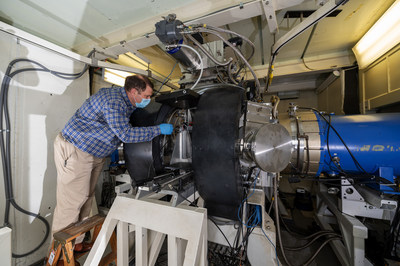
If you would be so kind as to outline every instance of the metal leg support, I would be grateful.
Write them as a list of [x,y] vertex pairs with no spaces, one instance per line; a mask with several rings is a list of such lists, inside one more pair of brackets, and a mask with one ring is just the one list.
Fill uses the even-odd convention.
[[[169,261],[169,265],[207,265],[207,213],[206,209],[186,206],[180,206],[176,207],[168,206],[168,202],[152,200],[138,200],[128,195],[119,195],[115,200],[103,224],[103,226],[95,243],[86,260],[85,266],[93,265],[98,265],[113,231],[118,224],[117,241],[118,248],[117,259],[117,265],[127,265],[128,257],[128,224],[134,225],[136,233],[136,265],[154,265],[159,252],[163,237],[168,236],[168,243],[176,243],[169,251],[168,257]],[[179,241],[184,241],[188,242],[186,246]]]
[[318,211],[316,217],[319,224],[324,230],[332,230],[331,224],[336,223],[338,224],[342,233],[344,243],[339,240],[335,240],[331,241],[331,245],[336,255],[341,262],[342,265],[356,266],[372,265],[365,257],[365,240],[368,236],[368,230],[357,218],[341,213],[337,206],[337,199],[328,194],[325,186],[321,185],[318,195]]

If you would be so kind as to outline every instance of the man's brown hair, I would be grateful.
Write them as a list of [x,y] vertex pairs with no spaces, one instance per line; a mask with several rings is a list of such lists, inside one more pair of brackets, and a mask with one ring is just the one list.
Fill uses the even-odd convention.
[[125,90],[129,92],[133,88],[134,88],[140,93],[144,91],[145,91],[147,86],[151,87],[153,90],[154,86],[153,84],[147,76],[139,75],[133,75],[131,76],[126,77],[124,86]]

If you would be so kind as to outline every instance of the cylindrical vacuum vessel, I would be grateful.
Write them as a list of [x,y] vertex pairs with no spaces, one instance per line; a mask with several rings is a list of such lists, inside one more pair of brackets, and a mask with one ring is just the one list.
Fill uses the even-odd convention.
[[[353,174],[365,174],[378,175],[383,177],[400,176],[400,114],[396,113],[339,116],[335,115],[325,115],[326,121],[319,113],[308,111],[306,112],[298,112],[288,118],[280,120],[280,123],[286,127],[291,134],[293,147],[292,152],[292,159],[286,171],[295,171],[302,174],[314,174],[318,176],[322,173],[329,174],[337,174],[343,171]],[[342,139],[343,143],[339,138],[338,133]],[[346,149],[345,143],[350,151]],[[333,130],[336,129],[337,133]]]

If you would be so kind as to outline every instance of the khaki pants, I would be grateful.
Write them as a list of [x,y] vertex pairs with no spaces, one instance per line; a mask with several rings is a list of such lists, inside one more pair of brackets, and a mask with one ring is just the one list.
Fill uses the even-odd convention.
[[[52,235],[56,232],[71,224],[82,220],[88,217],[90,213],[95,190],[95,186],[104,164],[105,158],[98,158],[80,150],[64,139],[61,133],[57,135],[54,144],[54,156],[57,173],[57,186],[56,207],[54,213],[52,228]],[[83,241],[84,235],[75,241],[77,244]]]

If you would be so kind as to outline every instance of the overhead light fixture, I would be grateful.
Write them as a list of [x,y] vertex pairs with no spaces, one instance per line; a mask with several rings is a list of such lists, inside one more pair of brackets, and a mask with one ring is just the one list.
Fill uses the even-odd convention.
[[[122,87],[125,85],[125,81],[126,77],[133,75],[139,74],[142,75],[146,75],[145,72],[141,71],[139,68],[137,73],[135,73],[119,70],[108,68],[103,68],[102,76],[104,81]],[[166,80],[164,76],[158,76],[153,75],[151,78],[156,87],[157,86],[158,86],[165,82]],[[167,86],[174,89],[178,89],[177,85],[178,81],[179,80],[167,80],[166,85]],[[171,87],[174,86],[176,87]]]
[[357,59],[360,70],[368,66],[395,46],[400,43],[400,0],[397,0],[383,15],[368,31],[352,49]]
[[104,81],[117,85],[123,87],[125,83],[125,78],[128,76],[133,75],[133,73],[117,70],[106,68],[104,68],[103,73],[103,77]]

